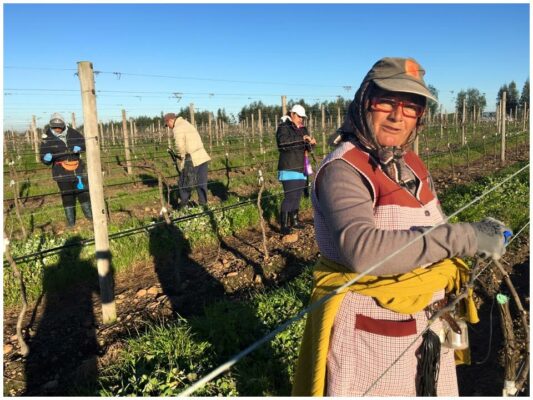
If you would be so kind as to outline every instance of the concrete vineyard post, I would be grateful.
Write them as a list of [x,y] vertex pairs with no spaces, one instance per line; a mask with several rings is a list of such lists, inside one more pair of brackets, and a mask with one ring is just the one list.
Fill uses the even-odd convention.
[[126,112],[123,108],[122,113],[123,137],[125,150],[125,155],[127,171],[128,175],[132,175],[131,156],[129,141],[129,137],[128,124],[126,117]]
[[286,97],[287,96],[283,96],[285,95],[281,96],[282,108],[282,116],[286,115],[287,114]]
[[78,73],[80,82],[84,121],[88,177],[95,238],[95,247],[100,289],[103,322],[107,324],[116,320],[116,311],[114,297],[113,279],[111,268],[111,255],[109,243],[103,185],[100,155],[100,149],[98,145],[98,134],[96,100],[94,82],[94,75],[92,63],[88,62],[78,62]]
[[76,113],[72,112],[71,117],[71,122],[72,120],[71,124],[73,129],[76,129],[76,119],[75,114]]
[[337,128],[340,128],[341,124],[341,116],[340,107],[337,107]]

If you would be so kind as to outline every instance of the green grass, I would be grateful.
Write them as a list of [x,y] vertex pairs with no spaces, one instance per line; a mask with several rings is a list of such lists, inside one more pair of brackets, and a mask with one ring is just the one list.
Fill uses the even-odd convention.
[[[301,275],[283,287],[257,294],[247,302],[223,300],[206,307],[205,315],[186,320],[181,320],[149,326],[138,338],[129,339],[118,359],[102,371],[98,379],[98,395],[109,396],[143,396],[174,396],[233,355],[293,316],[307,304],[311,286],[310,267],[306,267]],[[297,358],[298,349],[305,321],[300,320],[278,335],[270,342],[246,357],[229,372],[217,378],[194,394],[200,396],[230,396],[247,395],[260,396],[289,395],[292,376]]]
[[[516,231],[526,224],[529,219],[529,169],[526,169],[515,177],[487,195],[480,201],[469,207],[451,220],[451,222],[461,221],[466,222],[474,222],[486,217],[492,217],[500,220]],[[488,189],[495,186],[527,164],[526,162],[520,162],[506,168],[491,176],[482,177],[474,182],[464,185],[456,185],[446,190],[440,196],[444,213],[449,214],[465,205],[483,193]]]

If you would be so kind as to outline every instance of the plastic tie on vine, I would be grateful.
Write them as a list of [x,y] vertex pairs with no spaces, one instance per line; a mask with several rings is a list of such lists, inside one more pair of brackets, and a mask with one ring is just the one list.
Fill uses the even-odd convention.
[[10,186],[14,186],[15,185],[15,181],[13,180],[10,181]]
[[8,238],[6,237],[4,237],[4,250],[3,248],[4,253],[5,253],[8,247],[10,242]]
[[168,212],[168,211],[166,207],[162,207],[160,212],[159,215],[163,215],[163,214]]
[[507,303],[509,301],[509,297],[501,293],[499,293],[496,295],[496,299],[498,303],[502,305]]

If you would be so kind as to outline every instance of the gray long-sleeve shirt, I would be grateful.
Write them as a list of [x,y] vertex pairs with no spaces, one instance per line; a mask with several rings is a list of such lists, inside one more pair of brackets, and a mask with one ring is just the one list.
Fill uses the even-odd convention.
[[[385,230],[376,228],[373,216],[373,204],[371,194],[362,177],[357,171],[342,160],[334,160],[322,168],[315,183],[315,188],[320,210],[325,219],[330,233],[344,261],[343,264],[359,274],[363,272],[393,252],[422,235],[421,231],[411,230]],[[407,272],[418,266],[436,262],[448,257],[459,256],[473,256],[477,249],[477,239],[474,229],[467,223],[457,223],[455,224],[442,224],[421,239],[416,241],[396,256],[382,264],[369,274],[374,275],[398,274]]]

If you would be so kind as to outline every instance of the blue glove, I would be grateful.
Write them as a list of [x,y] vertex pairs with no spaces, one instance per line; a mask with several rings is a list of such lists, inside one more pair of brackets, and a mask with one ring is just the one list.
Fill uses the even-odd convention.
[[52,155],[51,153],[47,153],[43,156],[43,160],[46,162],[51,162],[52,160]]
[[80,176],[76,176],[76,177],[78,180],[78,182],[76,186],[78,190],[83,190],[84,188],[84,184],[83,186],[82,180]]
[[505,230],[503,233],[504,239],[504,243],[506,247],[509,244],[510,240],[510,239],[513,235],[513,232],[510,230]]
[[77,146],[74,146],[72,150],[73,150],[74,153],[79,153],[81,151],[81,147]]

